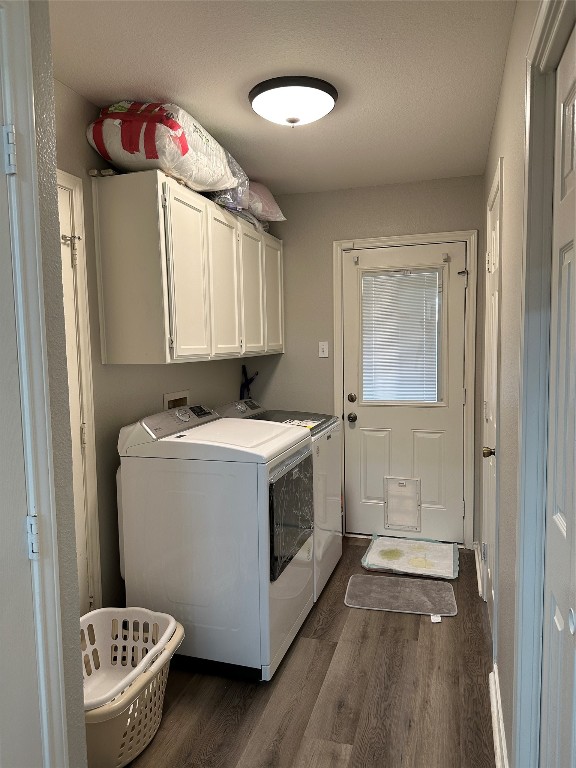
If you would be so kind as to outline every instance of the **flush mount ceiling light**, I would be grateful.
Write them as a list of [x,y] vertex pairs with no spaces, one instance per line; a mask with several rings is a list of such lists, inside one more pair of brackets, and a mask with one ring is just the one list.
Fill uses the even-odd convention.
[[338,97],[337,89],[326,81],[317,78],[302,76],[284,76],[270,79],[262,82],[255,86],[249,93],[249,97],[253,110],[262,117],[277,124],[291,126],[304,125],[315,121],[327,115],[333,108]]

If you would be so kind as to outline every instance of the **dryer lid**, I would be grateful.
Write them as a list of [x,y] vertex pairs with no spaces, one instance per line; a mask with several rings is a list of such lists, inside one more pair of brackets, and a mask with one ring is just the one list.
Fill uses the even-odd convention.
[[150,442],[126,445],[121,455],[131,456],[259,463],[267,463],[288,450],[306,445],[310,440],[309,430],[303,427],[285,425],[269,422],[238,419],[219,419],[188,430],[184,429],[175,434]]

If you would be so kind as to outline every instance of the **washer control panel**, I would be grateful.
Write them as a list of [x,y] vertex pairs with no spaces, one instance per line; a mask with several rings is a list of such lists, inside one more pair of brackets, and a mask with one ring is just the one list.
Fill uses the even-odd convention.
[[218,414],[211,410],[201,405],[180,407],[161,412],[144,418],[140,423],[149,434],[155,439],[161,439],[175,434],[185,429],[189,429],[209,422],[219,418]]

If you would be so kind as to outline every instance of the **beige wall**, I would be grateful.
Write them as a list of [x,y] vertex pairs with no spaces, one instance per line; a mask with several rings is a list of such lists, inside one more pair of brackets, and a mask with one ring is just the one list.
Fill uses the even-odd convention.
[[56,180],[54,101],[48,11],[46,2],[29,2],[36,134],[39,207],[40,212],[39,233],[41,246],[50,408],[49,418],[52,444],[52,462],[54,477],[57,541],[57,567],[61,617],[62,659],[64,674],[66,724],[69,764],[81,768],[86,765],[81,658],[79,652],[79,599],[77,581],[74,510],[72,492],[71,448],[63,302],[61,275]]
[[[262,397],[269,406],[333,412],[333,242],[337,240],[474,229],[481,229],[483,224],[482,206],[483,184],[481,177],[467,177],[324,193],[299,194],[280,196],[277,200],[288,221],[274,225],[274,233],[284,241],[285,325],[285,354],[281,357],[258,361],[259,377],[252,392]],[[330,343],[330,358],[318,359],[318,340]]]
[[[337,240],[467,230],[480,230],[479,254],[483,254],[483,181],[481,177],[464,177],[407,184],[319,193],[279,196],[278,201],[287,219],[284,223],[274,225],[274,233],[284,241],[286,351],[284,355],[258,361],[259,376],[253,387],[253,394],[270,407],[281,407],[334,413],[333,366],[333,242]],[[330,358],[318,359],[318,341],[329,341]],[[480,455],[480,408],[476,407],[476,457]],[[479,315],[477,338],[482,339],[482,319]],[[479,509],[479,488],[475,488],[475,510]],[[481,371],[481,355],[477,356],[477,371]],[[482,394],[477,386],[476,403]],[[477,374],[477,381],[481,384],[482,376]],[[475,459],[478,472],[480,459]]]
[[499,450],[499,500],[500,520],[499,525],[497,653],[504,720],[508,747],[512,745],[515,610],[516,574],[516,538],[518,507],[519,442],[518,437],[520,366],[521,281],[523,274],[523,253],[524,155],[526,54],[539,3],[524,0],[517,5],[509,46],[498,108],[493,129],[486,170],[484,196],[486,202],[496,169],[499,156],[503,158],[503,195],[501,286],[501,360],[499,418],[500,441]]
[[119,569],[115,475],[119,461],[116,448],[118,433],[121,427],[146,415],[163,409],[163,394],[186,389],[190,390],[192,402],[212,407],[239,396],[241,360],[214,361],[172,365],[102,365],[100,358],[100,345],[92,206],[91,181],[87,174],[88,169],[107,166],[91,148],[85,138],[86,125],[97,115],[96,107],[59,82],[55,80],[57,163],[58,168],[83,179],[86,235],[86,246],[93,369],[95,420],[103,593],[104,604],[120,604],[123,598]]

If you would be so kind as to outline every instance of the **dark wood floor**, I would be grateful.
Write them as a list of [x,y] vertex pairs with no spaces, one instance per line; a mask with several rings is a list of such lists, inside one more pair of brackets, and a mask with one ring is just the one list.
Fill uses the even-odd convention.
[[132,765],[138,768],[458,768],[495,768],[488,682],[490,655],[485,605],[478,596],[473,552],[460,551],[460,577],[453,582],[459,614],[434,625],[428,617],[346,608],[343,600],[350,574],[364,572],[359,560],[367,545],[366,540],[346,539],[343,558],[271,682],[263,683],[197,673],[186,658],[175,656],[170,671],[162,724],[153,742]]

